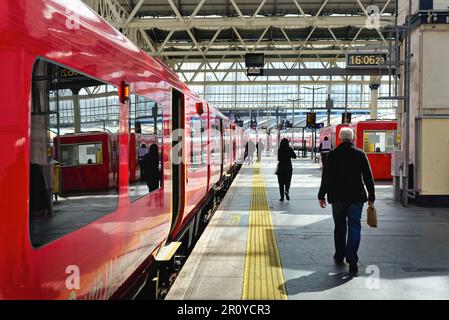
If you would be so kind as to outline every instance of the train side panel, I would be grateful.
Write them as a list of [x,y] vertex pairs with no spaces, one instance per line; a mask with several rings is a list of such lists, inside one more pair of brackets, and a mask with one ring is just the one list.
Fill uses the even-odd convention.
[[[80,1],[74,2],[51,0],[0,2],[0,32],[3,36],[0,51],[0,66],[3,75],[0,90],[5,102],[1,106],[4,115],[0,127],[0,137],[4,146],[4,157],[0,165],[0,208],[8,208],[0,213],[0,217],[9,222],[0,226],[0,299],[105,299],[124,296],[124,285],[140,272],[142,266],[149,265],[159,248],[166,243],[171,229],[173,201],[185,202],[187,208],[182,208],[179,228],[172,233],[176,236],[190,221],[197,207],[206,201],[205,196],[226,172],[233,172],[238,156],[238,131],[224,116],[213,110],[214,115],[205,105],[204,113],[199,113],[196,104],[201,100],[166,67],[148,56]],[[37,62],[68,70],[88,78],[94,83],[100,82],[114,87],[116,91],[129,83],[130,93],[155,101],[162,110],[162,125],[160,141],[162,178],[159,188],[133,198],[132,193],[141,173],[135,156],[140,140],[138,131],[130,132],[131,106],[129,102],[118,104],[118,131],[110,135],[107,141],[100,140],[105,147],[101,156],[105,166],[108,162],[108,184],[101,182],[103,173],[87,163],[89,170],[72,172],[72,176],[83,177],[97,175],[87,186],[82,180],[73,185],[62,185],[62,190],[77,192],[80,185],[83,192],[105,188],[118,197],[116,205],[110,212],[81,226],[71,225],[72,230],[49,241],[39,243],[33,242],[32,222],[53,224],[58,219],[38,220],[45,216],[30,216],[30,149],[34,148],[32,123],[37,115],[30,112],[35,103],[32,91],[35,80],[34,73]],[[172,145],[173,93],[174,88],[184,96],[186,137],[183,141],[186,164],[184,192],[181,199],[173,199]],[[208,166],[212,147],[208,142],[208,131],[214,122],[219,129],[223,123],[223,134],[219,138],[221,147],[214,154],[223,164]],[[67,28],[67,12],[74,12],[77,28]],[[96,195],[100,201],[109,198],[109,194]],[[60,135],[56,145],[69,136]],[[46,89],[38,88],[39,92],[47,93]],[[63,156],[55,152],[56,160]],[[83,139],[70,142],[83,143]]]
[[210,140],[209,147],[210,163],[210,173],[209,190],[221,180],[222,174],[221,170],[222,164],[222,154],[223,150],[222,137],[220,130],[220,119],[219,115],[213,112],[210,112]]
[[[143,79],[132,75],[154,69],[170,78],[170,74],[151,62],[144,56],[126,59],[124,55],[139,56],[139,52],[131,43],[78,1],[72,9],[80,15],[80,30],[66,29],[66,7],[55,1],[17,1],[13,3],[5,2],[0,3],[2,43],[0,62],[5,75],[12,75],[0,89],[6,103],[1,107],[6,116],[2,119],[1,136],[6,154],[0,166],[1,184],[1,208],[9,208],[0,213],[8,224],[1,227],[0,296],[6,299],[65,299],[69,298],[88,299],[109,298],[136,269],[167,237],[170,218],[169,188],[163,189],[158,193],[131,206],[128,197],[129,157],[127,124],[128,108],[125,104],[120,106],[119,169],[120,180],[118,205],[116,210],[102,218],[39,248],[34,248],[30,242],[28,202],[30,136],[29,132],[31,87],[33,67],[37,58],[42,57],[67,67],[118,86],[122,80],[141,84]],[[168,85],[160,87],[161,79],[156,76],[152,79],[148,75],[148,83],[159,83],[151,85],[162,103],[167,100]],[[71,287],[66,285],[66,280],[72,275],[76,276],[79,270],[80,286]],[[146,68],[137,62],[142,59],[146,64]],[[166,111],[170,113],[170,106],[165,104]],[[170,179],[170,175],[164,174],[165,179]],[[97,63],[100,54],[102,63]],[[171,185],[165,181],[163,185]],[[47,12],[47,18],[42,17]]]
[[185,188],[186,192],[186,204],[184,213],[181,223],[183,227],[195,212],[195,208],[203,202],[208,190],[207,180],[208,182],[208,145],[207,141],[208,129],[208,116],[206,107],[203,103],[203,111],[200,115],[196,107],[196,103],[201,103],[201,101],[188,98],[186,105],[186,129],[185,136],[187,156],[186,163],[186,184]]

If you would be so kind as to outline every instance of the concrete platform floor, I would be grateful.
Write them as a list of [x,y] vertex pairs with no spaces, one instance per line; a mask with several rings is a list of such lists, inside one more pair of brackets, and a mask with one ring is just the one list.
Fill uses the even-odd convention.
[[[359,277],[348,276],[348,265],[336,266],[333,262],[333,223],[330,206],[324,210],[318,206],[317,196],[322,170],[309,159],[294,160],[294,174],[290,191],[291,201],[279,202],[277,178],[274,174],[276,162],[274,157],[265,157],[261,165],[276,236],[288,299],[449,299],[449,208],[426,208],[411,206],[405,208],[392,200],[392,186],[384,182],[376,185],[378,220],[378,228],[370,228],[366,223],[366,206],[362,220],[362,239],[359,251]],[[245,164],[178,277],[166,299],[228,299],[237,300],[242,298],[245,258],[247,250],[248,222],[251,198],[253,167]]]

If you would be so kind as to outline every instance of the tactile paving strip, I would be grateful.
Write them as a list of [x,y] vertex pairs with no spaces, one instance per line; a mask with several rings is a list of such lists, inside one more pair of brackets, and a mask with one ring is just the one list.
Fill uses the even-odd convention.
[[269,207],[266,190],[262,174],[260,172],[260,163],[254,164],[253,186],[249,222],[247,245],[247,252],[245,260],[245,265],[243,289],[242,299],[247,300],[286,300],[287,296],[280,258],[270,210]]

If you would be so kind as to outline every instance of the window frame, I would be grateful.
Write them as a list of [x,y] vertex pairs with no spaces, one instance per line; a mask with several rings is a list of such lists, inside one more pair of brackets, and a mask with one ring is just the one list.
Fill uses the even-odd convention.
[[[93,145],[101,145],[101,151],[103,154],[103,150],[104,150],[102,141],[83,142],[81,143],[63,143],[59,140],[58,144],[60,144],[61,152],[63,146],[68,146]],[[62,164],[61,160],[57,162],[61,163],[61,168],[76,167],[83,166],[102,165],[103,165],[103,159],[104,157],[102,156],[101,162],[98,162],[90,164],[78,164],[66,165],[62,165]],[[79,161],[79,148],[77,153],[78,157],[78,163]],[[61,159],[62,157],[62,151],[61,153]]]
[[[396,134],[397,130],[392,129],[389,129],[385,130],[363,130],[362,142],[363,150],[366,154],[391,154],[391,153],[394,149],[394,138]],[[367,151],[365,148],[365,134],[369,134],[372,133],[385,133],[385,151],[378,152],[372,151]],[[388,146],[387,144],[387,140],[388,134],[392,134],[393,138],[392,151],[386,151]]]
[[[203,161],[204,156],[202,150],[204,142],[203,136],[206,136],[206,120],[200,115],[196,114],[192,114],[189,121],[190,125],[190,172],[196,172],[206,165]],[[201,143],[195,143],[194,139],[196,139],[199,137]],[[191,125],[195,122],[195,126]],[[207,135],[206,139],[207,141]]]
[[[103,85],[113,87],[117,89],[116,99],[119,101],[118,89],[118,85],[111,83],[68,66],[41,55],[37,55],[35,58],[31,67],[30,78],[30,107],[27,115],[30,122],[30,136],[32,135],[31,128],[31,119],[33,115],[38,115],[41,113],[35,113],[34,99],[35,81],[35,75],[36,69],[39,63],[44,63],[72,71],[91,80],[95,80]],[[28,224],[27,231],[29,236],[28,239],[32,249],[37,251],[54,243],[61,241],[67,237],[86,228],[104,218],[111,215],[116,214],[119,206],[120,196],[120,182],[118,178],[117,179],[116,193],[113,193],[116,199],[114,208],[110,211],[80,226],[49,241],[44,242],[40,244],[35,244],[33,241],[33,237],[31,221],[35,217],[32,217],[32,211],[29,204],[27,206],[27,212]],[[27,199],[29,203],[31,196],[31,178],[30,180],[31,173],[29,169],[28,174]],[[27,153],[29,157],[28,165],[31,166],[32,143],[31,145],[31,137]],[[99,165],[99,163],[89,164],[65,166],[60,165],[60,174],[62,174],[61,168],[66,167]],[[118,166],[120,163],[120,152],[117,152]],[[53,208],[53,198],[54,194],[50,194],[50,199]],[[47,109],[50,110],[50,99],[47,100]],[[47,133],[52,130],[50,125],[46,129]],[[119,112],[117,121],[120,121],[120,112]],[[100,142],[102,149],[102,154],[104,150],[102,143]],[[49,96],[49,92],[54,90],[48,89],[47,93]],[[61,146],[61,140],[59,139],[58,145]],[[48,147],[55,148],[51,144],[53,140]],[[116,134],[120,135],[120,129]],[[38,88],[40,94],[42,89]],[[89,142],[84,144],[93,144]],[[101,164],[103,164],[103,155]],[[55,151],[53,148],[53,156]],[[61,163],[59,159],[57,163]]]
[[[164,111],[163,104],[146,96],[140,95],[136,92],[132,92],[130,96],[129,102],[128,123],[128,134],[143,135],[156,137],[159,154],[160,178],[159,184],[159,188],[140,196],[135,196],[134,200],[131,194],[131,188],[132,186],[128,178],[128,198],[131,204],[135,202],[158,191],[163,190],[164,186],[164,117]],[[161,120],[160,135],[159,132],[153,133],[143,133],[141,129],[139,134],[136,131],[136,126],[137,118],[132,119],[131,116],[133,110],[137,115],[138,110],[139,100],[140,99],[148,100],[154,103],[158,110],[157,117],[158,119],[160,115]],[[133,161],[138,160],[138,151],[140,147],[136,139],[136,146],[135,144],[136,152],[136,159],[128,159]],[[158,132],[159,130],[158,121],[156,121],[156,125]],[[134,98],[134,111],[131,107],[133,103]],[[144,187],[147,188],[146,184],[144,183]],[[144,104],[147,101],[143,101]],[[159,109],[161,112],[159,115]]]

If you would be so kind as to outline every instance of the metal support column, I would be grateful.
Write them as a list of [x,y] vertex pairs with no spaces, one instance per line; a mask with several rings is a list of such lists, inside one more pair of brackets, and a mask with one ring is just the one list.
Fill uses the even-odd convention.
[[344,109],[345,114],[347,113],[348,105],[348,76],[346,76],[345,79],[345,111]]
[[373,120],[377,120],[378,110],[378,89],[380,84],[380,80],[379,83],[376,78],[377,77],[371,76],[370,81],[371,96],[370,109],[370,119]]
[[302,147],[303,149],[302,158],[306,158],[307,157],[306,152],[307,152],[306,148],[305,135],[305,129],[303,126],[302,131]]
[[277,140],[277,148],[279,148],[280,142],[280,138],[279,121],[279,107],[277,107],[276,110],[276,124]]
[[[326,106],[327,110],[327,126],[330,126],[331,120],[331,110],[330,106]],[[333,84],[329,83],[328,88],[328,100],[332,99],[331,98],[332,90],[332,85]],[[330,80],[332,83],[332,77],[331,75]]]
[[271,143],[270,141],[271,135],[267,134],[271,131],[270,130],[271,111],[267,111],[266,134],[266,139],[267,137],[266,144],[266,151],[269,152],[270,152],[270,147]]
[[78,91],[74,90],[72,90],[73,94],[73,98],[74,118],[74,129],[75,133],[80,133],[81,131],[81,115],[80,108],[79,93],[79,89]]
[[292,114],[292,146],[294,150],[294,135],[295,119],[295,102],[293,99]]
[[409,130],[410,123],[410,94],[411,84],[410,86],[411,78],[410,70],[411,48],[411,36],[412,0],[409,0],[408,14],[406,22],[406,31],[405,54],[404,77],[404,118],[404,127],[403,129],[405,140],[403,143],[404,151],[403,173],[402,194],[402,205],[407,207],[408,203],[409,177],[409,167],[410,157],[409,153],[410,145],[410,128]]

